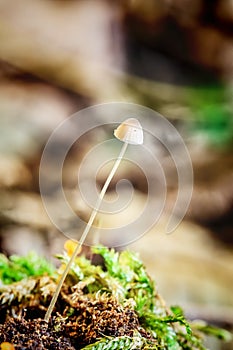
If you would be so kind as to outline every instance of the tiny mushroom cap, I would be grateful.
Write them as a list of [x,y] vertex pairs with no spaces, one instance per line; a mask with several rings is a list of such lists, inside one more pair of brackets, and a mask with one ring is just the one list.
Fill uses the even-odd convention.
[[140,123],[137,119],[133,118],[129,118],[119,125],[114,131],[114,136],[118,139],[129,144],[131,144],[138,145],[143,144],[143,131],[142,127]]
[[13,344],[8,342],[2,342],[0,345],[0,349],[3,350],[15,350],[15,348]]
[[[78,243],[78,242],[73,241],[75,240],[68,240],[64,243],[64,247],[68,255],[68,256],[72,256],[73,252],[74,252],[76,247],[77,247]],[[80,246],[79,252],[77,253],[78,255],[81,251],[82,249]]]

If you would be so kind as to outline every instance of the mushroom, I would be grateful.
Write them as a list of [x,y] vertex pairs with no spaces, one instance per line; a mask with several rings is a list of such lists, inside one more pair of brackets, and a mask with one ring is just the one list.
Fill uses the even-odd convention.
[[133,118],[129,118],[121,124],[120,124],[116,130],[114,130],[114,136],[118,139],[128,144],[135,144],[133,145],[139,144],[143,144],[143,131],[141,125],[137,119]]
[[77,255],[80,251],[83,244],[91,228],[95,218],[98,212],[105,194],[111,181],[117,170],[123,158],[127,148],[128,144],[139,145],[143,143],[143,131],[141,125],[137,119],[133,118],[129,118],[122,123],[118,127],[114,132],[114,136],[118,139],[124,142],[118,157],[115,162],[111,171],[108,176],[104,185],[98,197],[97,201],[86,226],[78,243],[65,268],[57,286],[54,294],[44,318],[44,320],[48,322],[52,313],[54,307],[60,292],[62,286],[65,280],[71,266]]

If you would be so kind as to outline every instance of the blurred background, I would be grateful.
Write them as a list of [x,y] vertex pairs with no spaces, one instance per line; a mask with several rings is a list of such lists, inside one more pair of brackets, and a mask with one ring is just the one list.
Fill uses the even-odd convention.
[[[200,318],[229,329],[233,328],[233,158],[233,0],[133,0],[112,1],[90,0],[22,0],[14,1],[0,0],[0,241],[1,251],[6,254],[25,254],[32,249],[48,257],[62,250],[65,238],[53,225],[46,214],[40,196],[38,179],[40,158],[47,139],[56,126],[72,114],[86,107],[105,102],[118,101],[137,103],[152,108],[167,118],[179,131],[186,143],[192,160],[194,173],[194,187],[192,199],[186,217],[173,235],[165,236],[163,221],[142,238],[128,247],[139,252],[150,273],[157,282],[159,291],[168,303],[183,305],[189,318]],[[85,153],[96,143],[98,137],[93,132],[82,139],[70,153],[64,169],[64,187],[73,202],[78,215],[86,219],[89,213],[80,202],[74,189],[76,169]],[[147,191],[142,174],[125,167],[122,174],[132,182],[135,188],[135,206],[127,214],[133,217],[135,208],[144,200]],[[176,187],[173,182],[173,171],[161,152],[160,156],[168,177],[168,201],[164,222],[175,199]],[[216,341],[208,344],[211,349],[233,349],[233,344],[221,344]],[[104,171],[97,176],[100,188],[107,176]],[[48,171],[48,178],[53,177],[52,166]],[[106,129],[102,132],[108,137],[110,131]],[[59,203],[53,201],[59,213]],[[115,190],[111,187],[108,194]],[[90,170],[87,177],[92,175]]]

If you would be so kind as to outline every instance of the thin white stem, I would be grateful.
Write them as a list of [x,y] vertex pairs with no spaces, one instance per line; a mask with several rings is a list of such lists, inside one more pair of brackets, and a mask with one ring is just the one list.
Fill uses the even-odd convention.
[[97,214],[104,196],[113,177],[116,172],[125,153],[128,145],[128,143],[124,143],[117,159],[114,164],[113,168],[109,174],[107,179],[100,193],[95,206],[92,212],[88,222],[82,235],[69,261],[67,264],[65,269],[60,279],[54,294],[47,311],[44,320],[48,322],[52,313],[54,307],[60,292],[62,286],[64,282],[72,264],[74,261],[90,230]]

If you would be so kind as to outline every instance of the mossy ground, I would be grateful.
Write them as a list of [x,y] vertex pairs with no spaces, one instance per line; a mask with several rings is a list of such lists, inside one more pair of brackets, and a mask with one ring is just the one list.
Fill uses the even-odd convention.
[[[43,263],[44,271],[33,268],[29,262],[32,256],[24,257],[29,263],[22,265],[30,266],[30,270],[25,278],[16,282],[8,280],[9,284],[4,284],[0,289],[0,309],[1,313],[0,336],[0,343],[7,342],[13,344],[15,349],[84,349],[88,350],[113,349],[158,349],[177,350],[181,349],[192,350],[196,349],[205,350],[202,339],[202,331],[207,329],[219,337],[226,338],[230,336],[227,332],[210,327],[197,327],[188,322],[179,307],[167,307],[157,291],[154,283],[148,275],[142,263],[136,254],[126,251],[119,253],[104,247],[93,248],[93,254],[97,254],[102,257],[102,265],[94,265],[92,261],[83,256],[77,257],[64,284],[51,319],[48,323],[43,320],[44,316],[56,287],[57,282],[65,265],[69,258],[67,253],[60,255],[61,265],[58,270],[51,270]],[[5,261],[5,270],[9,272],[9,267]],[[34,263],[38,265],[38,260],[33,258]]]

